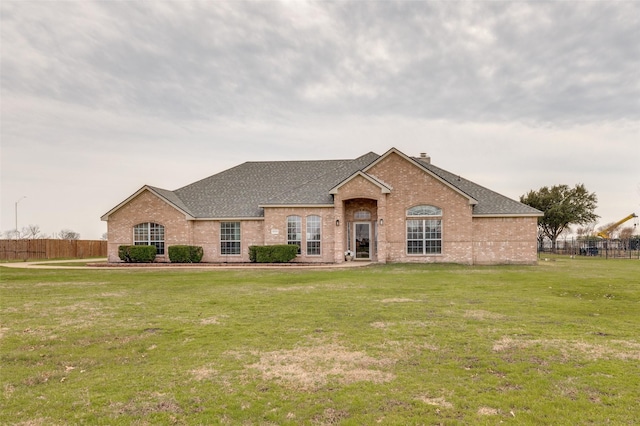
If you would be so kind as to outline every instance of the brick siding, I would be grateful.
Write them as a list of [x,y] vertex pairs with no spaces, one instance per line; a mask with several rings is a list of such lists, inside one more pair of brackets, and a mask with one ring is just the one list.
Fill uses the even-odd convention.
[[[264,219],[241,220],[241,255],[220,255],[220,220],[187,220],[184,214],[148,191],[144,191],[108,217],[108,256],[110,262],[118,261],[118,245],[133,244],[133,227],[139,223],[154,222],[165,226],[165,255],[159,257],[158,261],[168,261],[168,247],[177,244],[189,244],[202,246],[204,250],[203,262],[249,262],[248,249],[250,245],[287,244],[287,215],[301,216],[302,234],[302,254],[296,257],[295,262],[343,262],[346,248],[348,223],[356,221],[353,214],[360,209],[371,212],[372,236],[377,227],[377,256],[372,256],[372,260],[380,262],[399,262],[483,264],[509,263],[530,264],[537,262],[536,242],[537,217],[473,217],[468,198],[396,153],[391,153],[366,172],[392,188],[390,193],[384,193],[381,187],[361,176],[355,177],[340,187],[334,197],[334,207],[264,207]],[[408,255],[406,251],[406,210],[417,205],[432,205],[442,209],[442,254]],[[306,220],[309,215],[321,216],[321,256],[306,255]]]

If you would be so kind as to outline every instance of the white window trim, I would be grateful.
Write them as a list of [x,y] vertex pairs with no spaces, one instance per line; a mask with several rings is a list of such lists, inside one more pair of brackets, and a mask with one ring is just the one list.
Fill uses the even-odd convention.
[[[306,231],[305,240],[306,255],[313,257],[322,257],[322,217],[319,215],[308,215],[305,219],[306,223],[305,224]],[[317,218],[319,227],[319,234],[317,240],[309,240],[309,218]],[[313,243],[318,242],[318,254],[309,254],[309,242]]]
[[[132,231],[133,236],[132,237],[133,245],[147,245],[156,246],[156,250],[157,249],[156,243],[162,243],[162,253],[158,253],[158,249],[156,252],[156,256],[164,256],[167,250],[166,245],[165,230],[165,226],[156,222],[142,222],[133,226]],[[152,224],[162,228],[162,232],[163,240],[151,240],[151,226]],[[147,240],[136,240],[136,227],[141,225],[146,225]],[[145,244],[136,244],[138,243],[147,243]]]
[[[438,256],[443,256],[443,242],[444,238],[443,225],[443,213],[441,208],[431,205],[424,204],[410,207],[406,210],[405,229],[405,252],[407,256],[415,257]],[[408,233],[408,221],[422,221],[423,231],[423,237],[421,240],[411,239],[411,241],[423,241],[422,253],[409,253],[408,244],[410,240]],[[426,229],[426,221],[434,221],[432,220],[439,221],[440,239],[425,239]],[[408,213],[412,208],[426,206],[431,207],[438,210],[439,214],[412,215]],[[436,253],[430,252],[432,253],[426,252],[427,242],[431,241],[440,241],[440,251]]]
[[[230,256],[242,256],[242,221],[221,221],[220,224],[220,236],[219,234],[220,244],[219,246],[220,250],[220,255],[225,257]],[[240,232],[239,240],[223,240],[223,223],[238,223]],[[230,243],[228,242],[239,243],[238,248],[239,246],[238,253],[223,253],[223,249],[222,247],[223,243]]]
[[[302,256],[303,237],[302,230],[303,228],[302,217],[298,215],[290,215],[286,217],[286,223],[287,235],[286,237],[287,245],[298,245],[298,252],[296,256]],[[289,239],[289,224],[291,218],[297,219],[296,224],[299,225],[299,239]]]

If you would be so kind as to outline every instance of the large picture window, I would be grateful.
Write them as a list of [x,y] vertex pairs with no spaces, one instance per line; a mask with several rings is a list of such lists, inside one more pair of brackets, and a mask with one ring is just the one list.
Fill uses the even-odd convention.
[[300,216],[287,216],[287,245],[298,245],[298,254],[301,254],[302,238],[302,222]]
[[165,249],[165,233],[164,226],[156,223],[142,223],[134,226],[134,245],[147,245],[156,246],[156,255],[164,255]]
[[221,222],[220,234],[221,246],[220,253],[223,255],[237,255],[241,254],[241,231],[240,222]]
[[321,255],[321,220],[320,216],[313,215],[306,218],[306,235],[307,239],[306,243],[307,251],[306,255]]
[[407,218],[406,222],[407,230],[407,254],[412,255],[417,255],[440,254],[442,251],[442,210],[434,206],[426,205],[419,205],[411,208],[407,210]]

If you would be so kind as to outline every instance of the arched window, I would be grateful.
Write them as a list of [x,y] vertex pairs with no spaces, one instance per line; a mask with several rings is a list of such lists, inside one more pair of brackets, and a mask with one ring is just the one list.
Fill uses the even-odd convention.
[[301,254],[302,236],[302,222],[300,216],[287,216],[287,244],[292,245],[298,245],[298,254]]
[[306,239],[307,255],[321,255],[321,220],[320,216],[315,215],[311,215],[306,217]]
[[408,209],[406,222],[407,232],[407,254],[412,255],[442,254],[442,210],[437,207],[429,205],[418,205]]
[[437,207],[429,205],[419,205],[409,208],[407,211],[407,216],[411,217],[418,216],[442,216],[442,210]]
[[134,226],[134,245],[151,245],[156,247],[157,255],[163,255],[165,251],[165,231],[164,226],[156,223],[152,223],[142,223]]
[[354,213],[354,220],[370,220],[371,218],[371,212],[370,212],[366,210],[359,210],[355,212]]

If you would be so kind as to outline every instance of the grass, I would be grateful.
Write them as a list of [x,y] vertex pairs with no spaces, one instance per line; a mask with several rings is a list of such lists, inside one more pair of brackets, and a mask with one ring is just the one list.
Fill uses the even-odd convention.
[[1,324],[1,424],[47,425],[66,424],[485,424],[634,424],[640,416],[640,261],[555,258],[538,266],[469,267],[452,265],[391,265],[345,270],[142,271],[126,270],[24,270],[0,268]]

